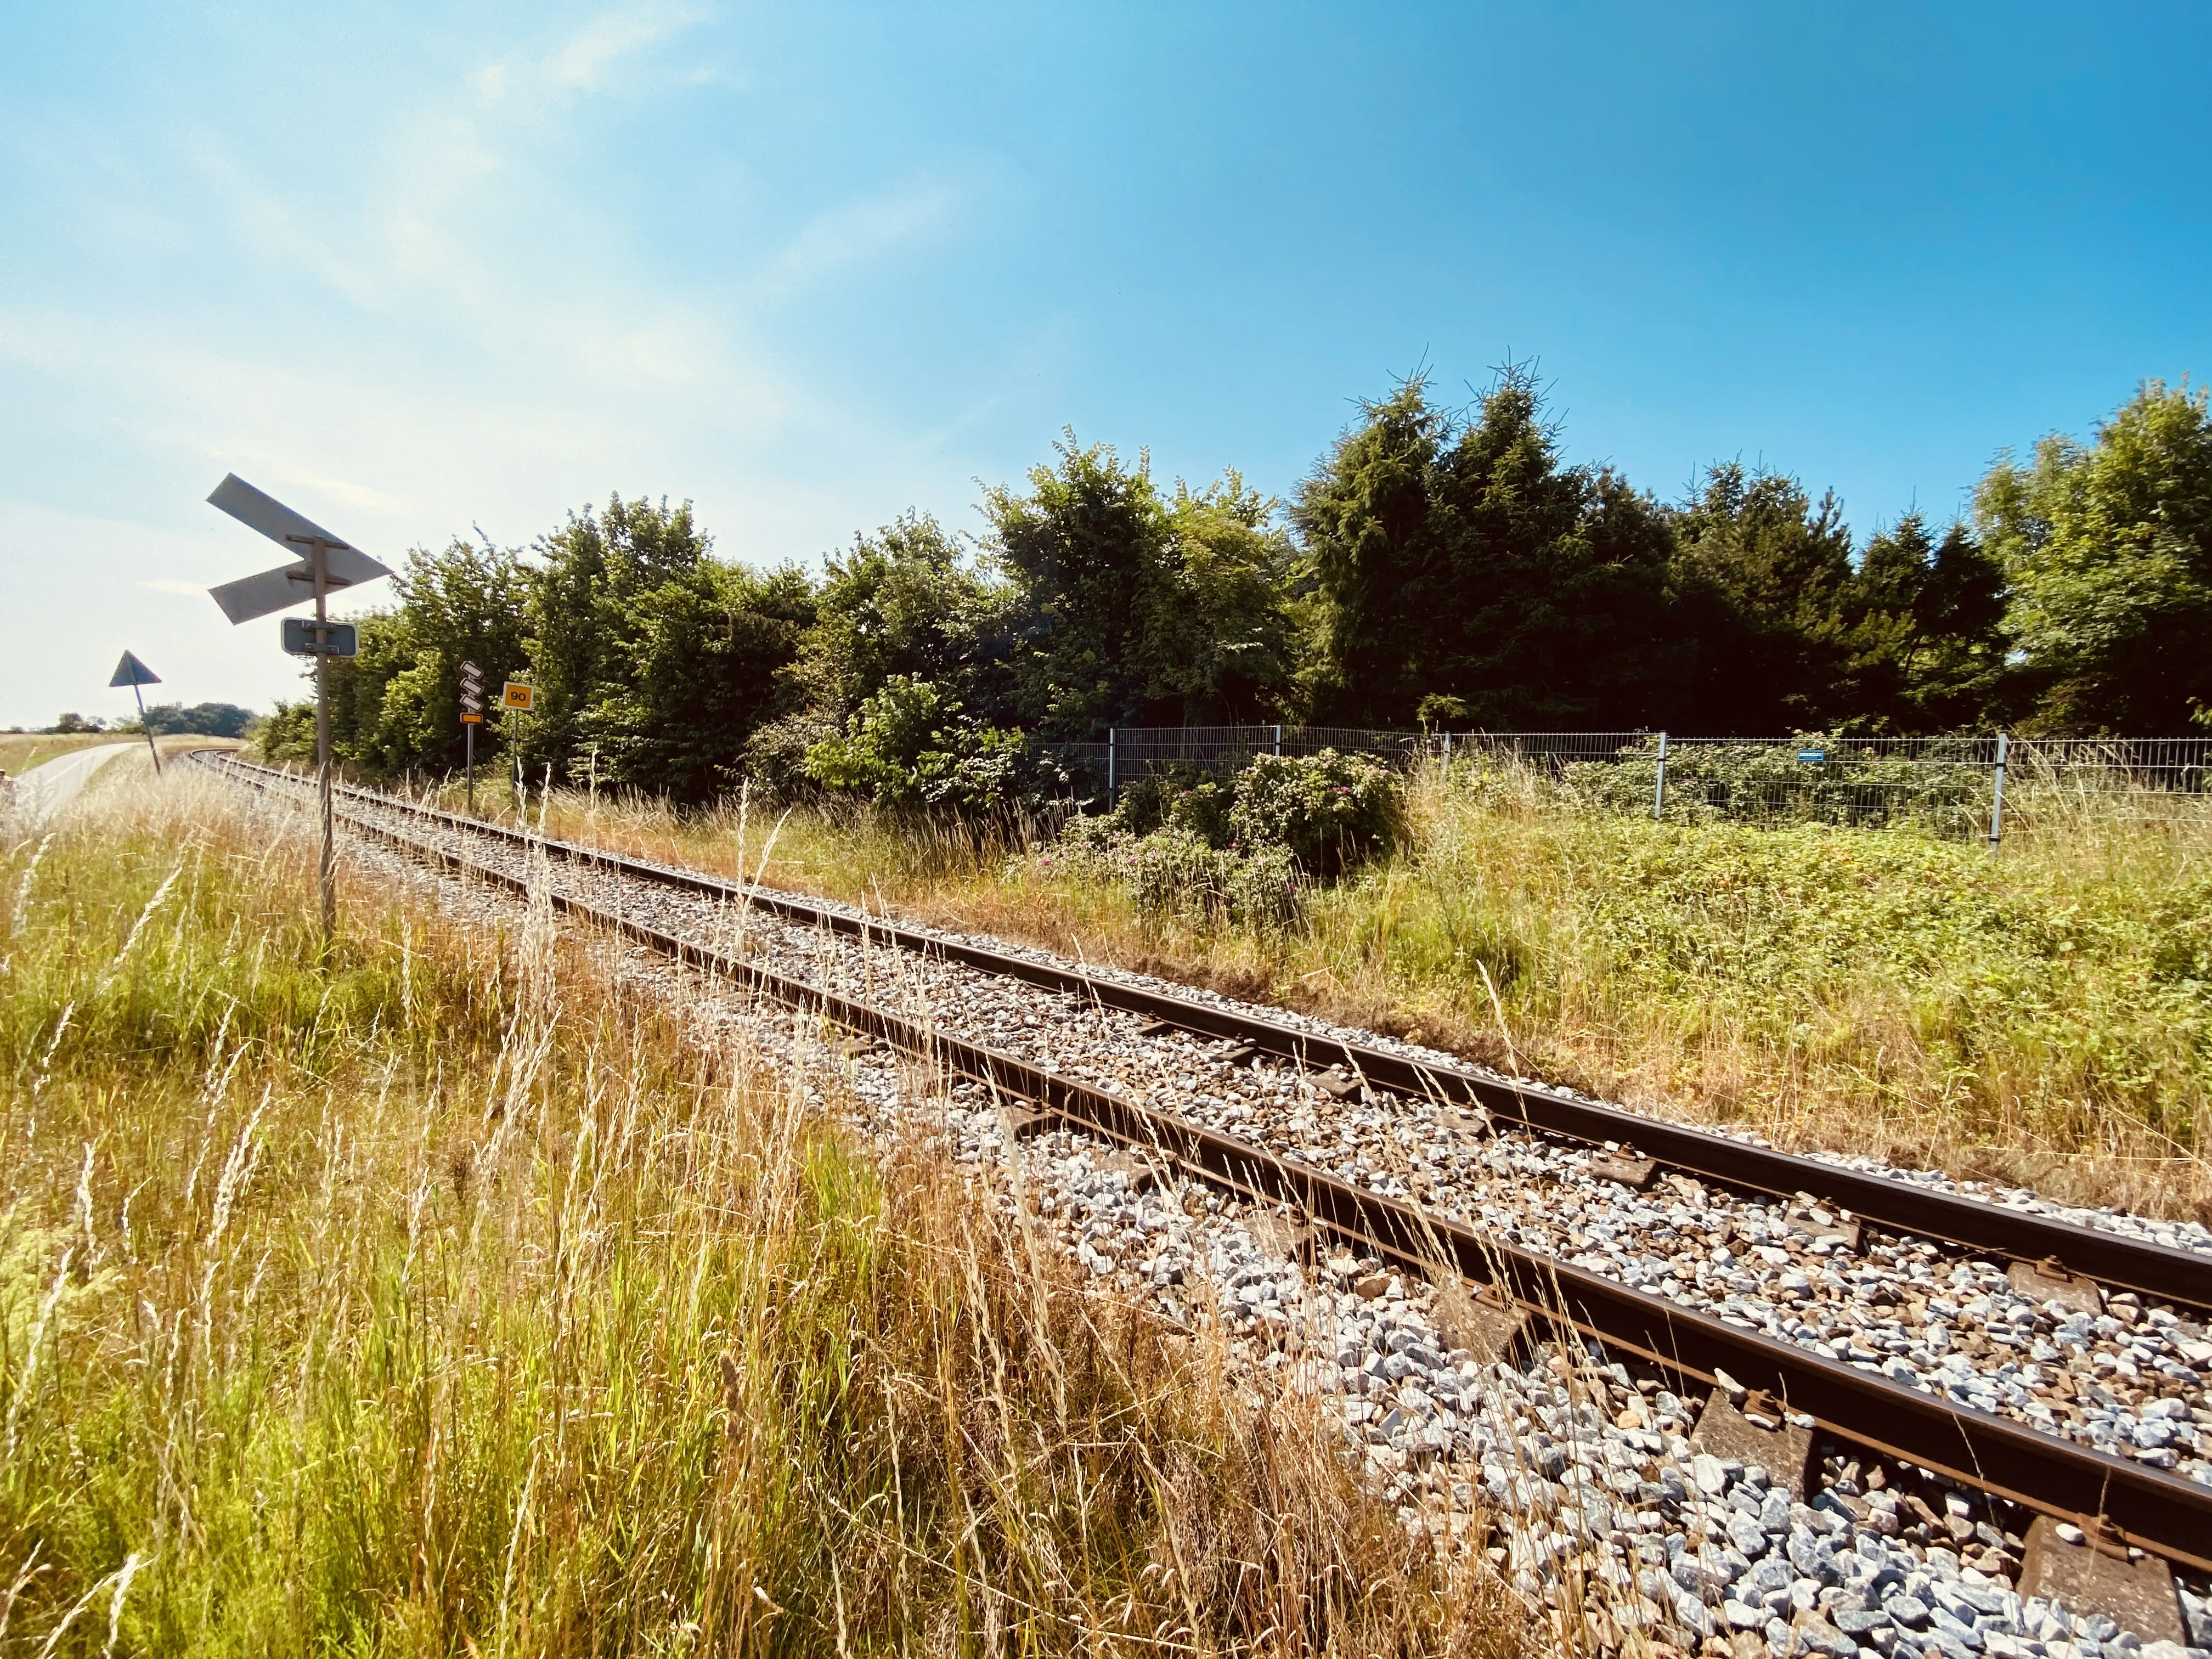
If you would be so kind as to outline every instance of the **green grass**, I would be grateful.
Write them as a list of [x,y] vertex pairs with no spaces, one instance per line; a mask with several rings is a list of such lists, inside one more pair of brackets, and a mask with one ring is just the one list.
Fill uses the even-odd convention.
[[[799,811],[777,828],[764,877],[775,884],[892,905],[927,921],[1004,935],[1367,1024],[1580,1085],[1672,1115],[1752,1127],[1786,1145],[1867,1152],[1969,1176],[2026,1182],[2062,1197],[2212,1220],[2212,836],[2195,820],[2142,821],[2104,803],[2023,795],[2003,851],[1903,830],[1657,823],[1581,807],[1528,775],[1462,768],[1414,781],[1410,844],[1338,887],[1309,894],[1303,924],[1286,935],[1255,934],[1195,916],[1140,914],[1129,894],[1042,848],[1031,854]],[[650,804],[555,795],[547,819],[555,832],[728,872],[759,867],[773,820],[730,810],[681,818]]]
[[1588,1083],[1761,1127],[1791,1142],[1932,1160],[1965,1173],[2028,1178],[2061,1191],[2205,1214],[2203,1152],[2212,1115],[2212,870],[2192,836],[2124,827],[1987,849],[1911,832],[1683,825],[1573,811],[1510,779],[1423,785],[1412,850],[1315,904],[1310,935],[1291,954],[1397,1018],[1504,1046]]
[[1378,1653],[1503,1651],[1511,1642],[1495,1597],[1420,1552],[1342,1473],[1309,1405],[1232,1395],[1211,1339],[1180,1337],[1076,1285],[1029,1230],[926,1156],[872,1157],[748,1058],[605,978],[594,951],[530,926],[514,937],[459,931],[382,882],[346,881],[342,933],[326,956],[312,935],[312,850],[203,780],[103,792],[46,841],[0,848],[0,1648],[52,1653]]

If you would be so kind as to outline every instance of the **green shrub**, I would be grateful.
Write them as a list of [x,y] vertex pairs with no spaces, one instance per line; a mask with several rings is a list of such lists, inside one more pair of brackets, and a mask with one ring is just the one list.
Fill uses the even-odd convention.
[[777,802],[795,802],[818,796],[822,791],[808,771],[809,757],[816,745],[839,735],[835,722],[811,709],[765,724],[746,744],[742,763],[743,771],[758,793]]
[[1325,750],[1310,757],[1258,756],[1238,776],[1229,823],[1232,848],[1284,847],[1304,870],[1318,876],[1333,877],[1400,840],[1403,828],[1403,790],[1399,776],[1373,760]]
[[1112,882],[1127,889],[1139,914],[1150,921],[1178,921],[1204,926],[1231,925],[1272,935],[1286,932],[1301,921],[1304,875],[1284,847],[1261,847],[1245,853],[1214,847],[1198,833],[1171,823],[1137,836],[1105,817],[1080,816],[1070,821],[1054,848],[1039,856],[1043,867],[1070,865],[1097,878]]
[[[1671,746],[1668,751],[1664,817],[1670,821],[1693,823],[1821,823],[1867,827],[1910,823],[1947,836],[1970,836],[1987,825],[1990,809],[1992,768],[1974,756],[1971,739],[1961,740],[1954,756],[1931,750],[1912,758],[1871,754],[1836,744],[1820,734],[1800,734],[1787,744],[1752,742]],[[1563,769],[1560,781],[1573,796],[1605,810],[1639,816],[1650,814],[1655,795],[1657,740],[1652,737],[1620,748],[1612,761],[1571,763]],[[1797,758],[1806,750],[1819,750],[1826,758],[1813,763]]]
[[1057,847],[1040,857],[1041,866],[1065,862],[1127,889],[1139,914],[1150,921],[1177,920],[1205,926],[1228,924],[1278,936],[1303,923],[1304,889],[1316,878],[1333,878],[1397,838],[1403,823],[1401,783],[1396,776],[1373,762],[1326,750],[1311,757],[1261,757],[1246,765],[1229,787],[1195,767],[1167,768],[1134,781],[1108,815],[1076,817],[1065,826]]
[[1214,848],[1190,831],[1170,826],[1132,843],[1129,884],[1140,913],[1152,919],[1176,918],[1206,923],[1224,922],[1262,933],[1284,932],[1298,920],[1300,873],[1285,848],[1263,846],[1245,853]]
[[927,680],[894,675],[855,712],[847,732],[826,736],[807,749],[804,771],[817,785],[861,795],[878,808],[905,815],[939,813],[963,818],[1000,817],[1037,811],[1066,787],[1066,778],[1050,760],[1032,751],[1020,731],[990,726],[963,714],[961,703]]
[[1121,788],[1104,822],[1139,837],[1167,825],[1188,830],[1217,848],[1225,847],[1231,839],[1229,819],[1233,785],[1227,787],[1215,773],[1194,763],[1177,763],[1141,775]]

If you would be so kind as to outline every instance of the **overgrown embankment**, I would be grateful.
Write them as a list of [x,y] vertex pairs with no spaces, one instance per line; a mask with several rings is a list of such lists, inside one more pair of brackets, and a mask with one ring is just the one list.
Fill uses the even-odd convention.
[[1165,1332],[1072,1285],[1048,1244],[919,1156],[879,1165],[741,1055],[702,1048],[672,1016],[600,978],[588,954],[532,927],[507,939],[461,932],[381,882],[347,881],[342,934],[326,961],[311,935],[313,853],[292,821],[249,817],[215,785],[104,791],[47,841],[10,841],[0,862],[0,1638],[41,1652],[1252,1651],[1267,1653],[1503,1650],[1500,1621],[1350,1486],[1304,1406],[1234,1397],[1210,1343]]
[[[1194,791],[1150,837],[1082,836],[1024,853],[957,834],[801,810],[781,824],[765,870],[768,881],[848,898],[879,898],[944,924],[1017,937],[1389,1030],[1670,1112],[1758,1127],[1789,1145],[1867,1152],[1972,1176],[2023,1181],[2062,1196],[2206,1218],[2212,1207],[2212,860],[2195,823],[2136,823],[2097,805],[2063,820],[2057,806],[2002,854],[1911,831],[1656,823],[1595,810],[1524,772],[1464,768],[1417,775],[1403,799],[1396,844],[1279,903],[1278,856],[1235,842],[1224,800]],[[556,797],[550,820],[556,831],[729,872],[757,865],[770,827],[759,813],[675,817],[647,805]],[[1208,813],[1222,816],[1221,848],[1201,835]]]

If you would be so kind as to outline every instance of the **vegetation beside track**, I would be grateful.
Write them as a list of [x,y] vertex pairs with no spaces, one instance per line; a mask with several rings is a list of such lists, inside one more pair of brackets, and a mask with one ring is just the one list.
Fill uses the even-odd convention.
[[33,1651],[72,1652],[1073,1651],[1503,1652],[1510,1635],[1493,1599],[1428,1558],[1348,1483],[1304,1406],[1278,1401],[1264,1422],[1224,1384],[1219,1351],[1101,1303],[938,1164],[868,1157],[748,1061],[602,977],[592,957],[533,927],[501,939],[460,930],[380,881],[345,881],[340,937],[325,959],[313,937],[313,853],[302,819],[252,818],[213,781],[174,775],[162,787],[102,790],[44,838],[0,842],[0,1620]]
[[2023,1182],[2065,1199],[2212,1218],[2212,848],[2197,824],[2134,823],[2095,807],[2063,823],[2047,803],[2036,831],[1998,853],[1908,831],[1665,824],[1579,810],[1522,773],[1460,769],[1449,782],[1431,770],[1410,790],[1405,844],[1334,886],[1309,889],[1296,927],[1247,927],[1187,909],[1142,906],[1139,892],[1050,848],[1023,854],[957,830],[919,830],[862,814],[672,813],[658,805],[555,793],[544,820],[552,833],[811,892],[889,902],[922,920],[1030,941],[1409,1036],[1669,1113],[1759,1129],[1786,1146],[1860,1152],[1969,1176]]

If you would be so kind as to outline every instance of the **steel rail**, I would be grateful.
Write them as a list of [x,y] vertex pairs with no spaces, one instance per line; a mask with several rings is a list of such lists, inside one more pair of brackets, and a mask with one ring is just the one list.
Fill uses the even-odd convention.
[[[1350,1184],[1315,1168],[1129,1097],[782,975],[558,891],[548,893],[555,908],[772,1001],[874,1037],[1014,1098],[1027,1100],[1250,1197],[1295,1205],[1316,1224],[1424,1276],[1453,1275],[1485,1286],[1538,1321],[1639,1357],[1674,1374],[1711,1383],[1723,1370],[1742,1386],[1765,1390],[1839,1437],[2046,1513],[2101,1524],[2126,1541],[2179,1563],[2212,1571],[2212,1488],[1935,1396],[1735,1325]],[[352,826],[406,853],[518,893],[530,893],[528,879],[348,813]]]
[[[2101,1283],[2198,1310],[2212,1310],[2212,1257],[1740,1141],[1708,1131],[1577,1098],[1540,1085],[1516,1084],[1463,1068],[1414,1060],[1378,1046],[1317,1035],[1249,1011],[1233,1010],[963,941],[949,939],[783,892],[489,824],[349,785],[343,793],[385,809],[402,811],[465,833],[542,847],[554,855],[675,888],[759,908],[787,921],[876,941],[1086,999],[1322,1071],[1340,1067],[1379,1089],[1483,1112],[1490,1120],[1591,1145],[1626,1145],[1663,1164],[1737,1189],[1785,1198],[1808,1193],[1832,1201],[1877,1226],[2027,1263],[2053,1261]],[[292,775],[232,759],[228,764],[283,779]]]

